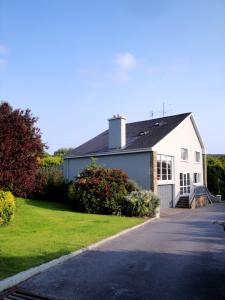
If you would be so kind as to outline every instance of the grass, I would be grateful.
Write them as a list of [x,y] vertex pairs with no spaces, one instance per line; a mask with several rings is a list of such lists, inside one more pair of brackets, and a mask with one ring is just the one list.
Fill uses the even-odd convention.
[[132,218],[113,216],[83,214],[70,211],[67,206],[57,203],[17,198],[17,209],[14,220],[7,226],[0,227],[0,279],[2,279],[22,271],[66,254],[88,245],[119,232],[124,229],[128,228],[143,222],[145,219],[137,218]]

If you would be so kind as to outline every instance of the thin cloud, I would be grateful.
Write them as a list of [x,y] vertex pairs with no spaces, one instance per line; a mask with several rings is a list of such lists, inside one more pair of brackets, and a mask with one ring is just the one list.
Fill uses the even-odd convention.
[[130,79],[130,75],[133,70],[137,67],[137,60],[133,54],[129,52],[124,52],[126,53],[120,53],[116,54],[114,62],[116,67],[116,70],[113,76],[114,81],[121,83]]
[[9,48],[4,45],[0,44],[0,54],[7,54],[9,52]]
[[3,67],[8,63],[6,59],[0,59],[0,67]]

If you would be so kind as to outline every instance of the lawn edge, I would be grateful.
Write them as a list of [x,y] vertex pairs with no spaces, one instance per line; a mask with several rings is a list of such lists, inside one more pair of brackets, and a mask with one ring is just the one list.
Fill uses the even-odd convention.
[[77,250],[68,254],[62,256],[40,265],[18,273],[9,277],[6,278],[0,281],[0,292],[4,292],[3,291],[12,287],[28,279],[33,276],[61,263],[66,261],[87,251],[95,248],[103,244],[129,232],[137,229],[153,221],[158,219],[158,217],[154,217],[154,218],[149,219],[140,224],[134,226],[130,228],[124,230],[97,242],[90,245]]

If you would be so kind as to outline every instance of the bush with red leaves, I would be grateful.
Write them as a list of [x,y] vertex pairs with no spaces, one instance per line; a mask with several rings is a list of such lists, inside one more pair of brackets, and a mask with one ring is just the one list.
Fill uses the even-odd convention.
[[136,183],[135,183],[129,179],[126,173],[119,169],[109,169],[94,163],[84,169],[81,173],[69,187],[68,193],[68,197],[70,202],[73,206],[75,210],[83,212],[91,213],[106,214],[120,214],[121,206],[121,202],[124,196],[125,196],[132,191],[139,190],[139,188]]
[[25,197],[33,191],[35,187],[35,179],[38,166],[37,157],[42,155],[45,145],[42,143],[40,131],[35,125],[37,118],[33,117],[30,110],[13,109],[8,103],[2,102],[4,103],[0,103],[0,188],[7,189],[13,192],[15,195]]

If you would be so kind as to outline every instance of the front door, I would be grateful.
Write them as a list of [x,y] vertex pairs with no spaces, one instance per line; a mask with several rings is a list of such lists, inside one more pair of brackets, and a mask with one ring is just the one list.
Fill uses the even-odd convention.
[[180,195],[189,195],[190,193],[190,173],[180,173]]

